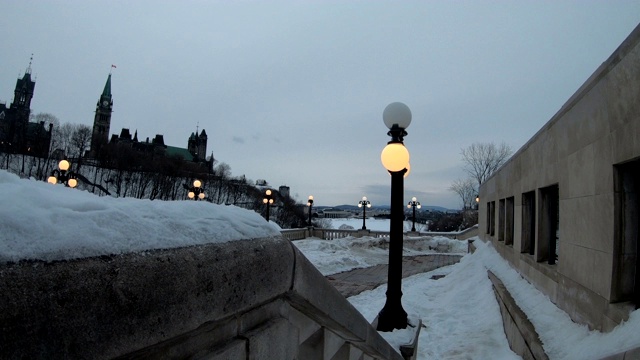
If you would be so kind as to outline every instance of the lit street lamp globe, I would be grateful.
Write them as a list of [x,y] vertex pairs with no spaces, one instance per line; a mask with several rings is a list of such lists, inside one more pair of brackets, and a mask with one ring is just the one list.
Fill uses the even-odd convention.
[[69,169],[70,165],[69,161],[68,161],[64,159],[59,162],[59,169],[62,171],[67,171]]
[[410,156],[408,151],[405,146],[401,143],[390,143],[386,145],[381,154],[381,161],[383,165],[388,171],[392,172],[396,172],[401,171],[407,167],[409,163]]

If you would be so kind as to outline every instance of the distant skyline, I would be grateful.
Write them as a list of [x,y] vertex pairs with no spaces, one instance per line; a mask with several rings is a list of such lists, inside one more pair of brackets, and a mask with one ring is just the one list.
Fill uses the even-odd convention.
[[92,125],[95,107],[113,63],[112,88],[114,107],[110,132],[118,134],[123,127],[137,132],[140,140],[162,134],[167,145],[186,147],[189,135],[197,129],[208,131],[208,153],[230,166],[233,176],[267,180],[272,187],[290,186],[292,196],[302,203],[312,194],[318,206],[355,204],[366,195],[374,206],[389,204],[390,179],[380,162],[380,153],[388,140],[381,112],[392,101],[407,103],[414,116],[404,141],[411,154],[411,173],[405,181],[405,202],[415,195],[424,206],[461,207],[460,199],[448,189],[454,180],[465,177],[459,150],[475,142],[505,142],[516,151],[542,127],[640,22],[640,1],[371,1],[151,1],[0,0],[4,20],[0,24],[2,59],[0,73],[0,101],[11,103],[16,79],[24,73],[33,52],[32,73],[36,83],[31,113],[48,112],[65,122]]

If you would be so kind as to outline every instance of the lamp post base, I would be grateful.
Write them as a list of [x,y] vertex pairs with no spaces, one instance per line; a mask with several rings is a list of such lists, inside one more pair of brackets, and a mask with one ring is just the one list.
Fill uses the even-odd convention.
[[408,317],[406,312],[403,308],[400,299],[401,293],[397,299],[391,299],[387,296],[387,301],[385,305],[378,315],[377,331],[390,332],[396,329],[403,329],[407,328],[408,322]]

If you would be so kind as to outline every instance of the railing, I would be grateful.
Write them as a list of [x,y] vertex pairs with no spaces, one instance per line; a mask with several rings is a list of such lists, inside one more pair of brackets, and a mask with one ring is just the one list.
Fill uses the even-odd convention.
[[[348,237],[354,237],[358,238],[366,236],[370,237],[381,238],[390,236],[388,231],[341,229],[329,229],[308,227],[306,228],[281,230],[282,237],[291,241],[305,239],[309,237],[314,237],[326,240],[331,240]],[[464,240],[477,234],[478,225],[475,225],[459,232],[409,232],[404,234],[412,235],[411,234],[422,236],[442,236],[454,239]]]

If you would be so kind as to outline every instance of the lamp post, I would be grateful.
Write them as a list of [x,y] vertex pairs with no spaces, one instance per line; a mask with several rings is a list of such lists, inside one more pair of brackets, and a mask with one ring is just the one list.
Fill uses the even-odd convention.
[[366,230],[365,222],[366,216],[366,208],[371,208],[372,205],[371,204],[369,200],[368,201],[366,196],[363,196],[362,200],[358,202],[358,207],[361,208],[359,207],[363,208],[363,223],[362,230]]
[[273,192],[269,189],[267,189],[265,193],[265,195],[263,199],[263,203],[266,204],[266,214],[265,218],[268,222],[270,217],[269,214],[269,209],[270,205],[274,203],[274,199],[272,193]]
[[47,182],[53,184],[61,183],[68,187],[75,188],[78,184],[75,174],[71,171],[69,171],[70,165],[69,160],[64,159],[59,162],[58,167],[60,169],[54,169],[52,172],[50,177],[48,177]]
[[479,208],[479,203],[480,199],[478,194],[475,199],[476,205],[476,210],[480,209]]
[[312,208],[314,201],[314,199],[312,195],[311,194],[308,198],[308,203],[307,203],[309,215],[308,226],[312,226]]
[[196,179],[195,181],[194,179],[193,185],[189,190],[188,195],[189,199],[193,199],[195,201],[204,199],[206,195],[204,191],[201,186],[203,186],[202,185],[201,181]]
[[416,197],[412,197],[412,200],[408,203],[407,208],[413,208],[413,218],[412,227],[411,231],[414,232],[416,231],[415,225],[416,217],[416,208],[420,210],[421,206],[420,202],[418,202]]
[[403,235],[404,208],[403,204],[404,188],[404,178],[409,162],[409,153],[403,143],[403,137],[407,135],[406,129],[411,122],[411,111],[404,103],[395,102],[388,105],[383,112],[383,121],[389,129],[388,135],[392,137],[381,153],[381,159],[383,166],[387,169],[391,176],[390,227],[389,262],[388,271],[388,281],[385,304],[378,316],[377,331],[392,331],[396,329],[403,329],[407,327],[407,312],[402,308],[401,298]]

